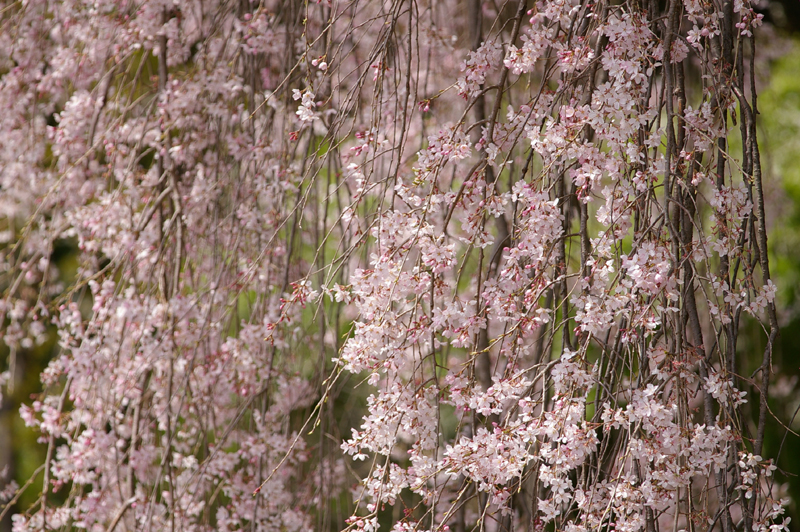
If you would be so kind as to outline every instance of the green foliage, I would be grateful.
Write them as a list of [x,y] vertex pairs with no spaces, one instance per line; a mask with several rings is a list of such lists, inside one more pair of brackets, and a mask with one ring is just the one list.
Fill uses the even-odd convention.
[[[792,500],[790,508],[794,522],[800,518],[800,454],[792,451],[800,444],[800,420],[796,415],[800,403],[796,387],[800,373],[800,361],[797,356],[797,349],[800,344],[800,244],[800,166],[797,162],[800,150],[800,40],[794,40],[790,51],[772,65],[769,86],[759,94],[758,107],[760,114],[760,143],[762,148],[764,172],[772,186],[767,195],[767,217],[772,216],[770,234],[770,265],[778,288],[781,334],[777,349],[773,357],[773,387],[770,392],[770,409],[779,420],[768,425],[764,451],[768,456],[778,456],[777,466],[786,474],[777,476],[777,482],[786,484],[778,490],[786,489]],[[749,353],[749,368],[742,368],[742,374],[746,379],[758,367],[765,344],[764,334],[760,327],[750,321],[741,328],[739,349]],[[757,401],[758,397],[751,397],[750,401]]]
[[790,309],[796,306],[799,300],[800,268],[800,167],[796,162],[800,149],[800,52],[800,41],[795,41],[790,52],[775,62],[772,69],[769,87],[759,95],[758,106],[760,114],[760,142],[764,152],[764,170],[772,183],[780,183],[780,188],[776,187],[772,189],[774,202],[769,210],[775,217],[771,231],[770,259],[774,275],[781,281],[779,285],[783,308]]

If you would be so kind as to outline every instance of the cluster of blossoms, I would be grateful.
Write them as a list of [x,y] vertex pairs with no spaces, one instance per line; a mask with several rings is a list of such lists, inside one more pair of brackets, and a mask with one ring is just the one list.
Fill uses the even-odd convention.
[[293,94],[293,100],[300,100],[297,112],[298,119],[302,122],[309,122],[314,120],[315,116],[313,109],[317,105],[314,99],[315,95],[308,90],[302,92],[298,89],[294,89]]
[[[305,50],[300,22],[281,14],[281,2],[241,5],[241,11],[224,2],[26,2],[7,7],[0,16],[0,120],[8,133],[0,157],[2,224],[8,233],[1,253],[3,342],[11,349],[10,364],[1,368],[6,405],[18,400],[21,360],[56,337],[56,354],[42,375],[43,391],[21,406],[21,418],[37,435],[45,454],[39,500],[32,508],[10,505],[14,532],[79,528],[91,530],[307,530],[321,525],[314,511],[346,489],[343,458],[330,443],[309,443],[301,435],[304,418],[323,396],[295,346],[303,345],[302,312],[319,298],[305,277],[312,263],[299,257],[298,247],[307,245],[307,233],[293,239],[284,224],[307,198],[302,162],[292,156],[291,132],[316,119],[318,82],[310,72],[306,82],[282,83],[294,65],[286,63],[287,52],[297,60]],[[2,484],[3,501],[17,502],[19,483]],[[292,107],[292,88],[301,100],[297,115]],[[323,23],[315,17],[306,27],[317,28]]]
[[[514,1],[498,13],[478,2],[465,11],[459,2],[210,2],[205,0],[62,2],[35,0],[2,10],[0,38],[0,120],[7,140],[0,149],[3,236],[0,317],[10,355],[0,386],[13,393],[17,358],[57,335],[58,351],[40,377],[45,389],[19,411],[46,451],[39,502],[14,514],[14,532],[76,527],[97,530],[459,530],[653,531],[659,529],[784,530],[789,524],[767,478],[774,467],[762,459],[771,355],[778,327],[767,250],[763,192],[746,42],[761,21],[749,2],[736,0],[731,11],[702,0],[655,2]],[[750,317],[765,321],[768,337],[756,387],[739,378],[738,326]],[[737,162],[726,140],[735,109],[743,148]],[[8,482],[0,498],[16,501],[20,485]],[[699,69],[696,87],[684,78]]]
[[[453,90],[469,102],[457,122],[449,122],[417,153],[411,174],[394,174],[395,200],[376,220],[370,267],[351,278],[358,317],[339,359],[347,371],[369,371],[375,389],[362,425],[343,447],[355,457],[382,456],[365,479],[366,515],[372,518],[386,501],[409,506],[413,492],[422,498],[425,511],[408,512],[402,525],[440,530],[486,523],[487,528],[555,526],[555,530],[649,530],[664,526],[686,528],[709,517],[712,528],[788,527],[788,522],[745,497],[724,504],[743,477],[735,475],[737,454],[749,448],[741,439],[740,411],[753,407],[734,372],[735,340],[726,329],[746,310],[775,329],[774,290],[766,262],[750,261],[747,273],[731,267],[734,261],[762,248],[763,205],[752,115],[742,127],[743,137],[754,139],[737,167],[722,148],[731,105],[750,106],[734,78],[743,63],[726,48],[714,56],[705,51],[709,43],[746,38],[748,33],[733,35],[709,3],[669,3],[662,14],[638,11],[635,7],[552,0],[538,3],[529,12],[521,2],[514,18],[466,54]],[[690,99],[683,77],[689,60],[699,60],[709,87]],[[782,506],[754,476],[752,497]],[[752,27],[749,7],[734,11],[747,28]],[[698,25],[683,36],[678,29],[682,16]],[[513,102],[504,118],[498,111],[503,101]],[[394,82],[386,78],[383,90],[394,90]],[[502,46],[502,67],[493,58]],[[733,87],[719,96],[712,87]],[[654,89],[654,75],[666,86]]]
[[481,44],[479,48],[473,52],[470,52],[467,60],[462,64],[461,69],[463,73],[457,82],[458,93],[463,97],[468,98],[477,96],[481,87],[485,82],[487,73],[498,66],[502,55],[502,49],[495,41],[490,41]]

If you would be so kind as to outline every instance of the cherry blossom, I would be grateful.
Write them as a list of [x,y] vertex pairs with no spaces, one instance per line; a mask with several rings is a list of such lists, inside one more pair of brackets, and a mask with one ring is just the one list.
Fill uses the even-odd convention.
[[[776,287],[770,277],[763,179],[758,150],[751,42],[763,20],[748,0],[724,9],[710,2],[621,3],[551,0],[510,2],[501,9],[484,2],[196,2],[67,1],[14,3],[0,15],[0,119],[6,140],[0,148],[3,340],[10,353],[0,377],[0,388],[13,393],[18,357],[54,337],[59,347],[41,378],[42,390],[18,411],[46,452],[36,505],[11,507],[15,532],[71,527],[95,530],[555,530],[684,531],[700,521],[711,530],[788,530],[783,501],[766,481],[775,471],[764,447],[772,350],[777,336]],[[764,360],[749,380],[742,377],[737,335],[742,322],[763,321]],[[23,487],[2,476],[1,500],[13,500]]]

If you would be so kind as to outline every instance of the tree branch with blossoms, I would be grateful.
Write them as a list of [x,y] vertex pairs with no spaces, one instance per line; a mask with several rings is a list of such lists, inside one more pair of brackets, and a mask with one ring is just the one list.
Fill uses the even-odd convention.
[[[772,357],[779,326],[769,266],[764,191],[756,124],[755,41],[762,18],[747,1],[591,2],[587,0],[451,1],[103,1],[90,4],[67,1],[12,3],[0,13],[0,118],[9,139],[0,153],[3,235],[0,314],[11,359],[57,337],[55,353],[41,377],[41,389],[19,412],[47,449],[38,503],[13,511],[14,529],[181,530],[602,530],[789,530],[783,502],[770,481],[776,466],[764,456]],[[752,377],[738,341],[743,325],[763,322],[765,351]],[[11,393],[19,376],[10,370],[0,380]],[[53,251],[68,248],[76,267]]]

